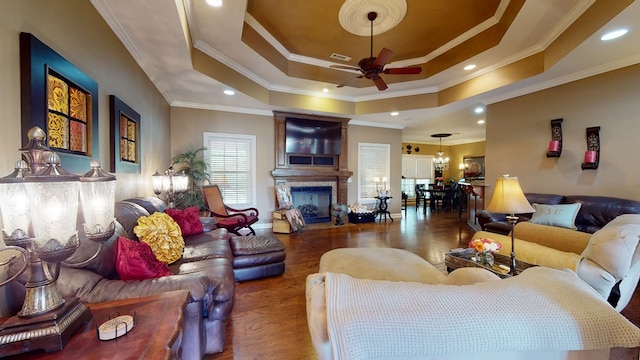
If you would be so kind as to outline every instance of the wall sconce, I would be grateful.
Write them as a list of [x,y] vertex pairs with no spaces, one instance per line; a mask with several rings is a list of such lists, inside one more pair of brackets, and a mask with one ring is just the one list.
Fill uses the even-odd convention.
[[17,162],[13,173],[0,179],[0,209],[2,214],[4,242],[9,246],[21,250],[29,263],[29,278],[26,284],[24,303],[20,312],[3,323],[0,337],[9,340],[0,344],[3,354],[13,354],[40,349],[51,351],[62,349],[76,330],[91,318],[90,310],[76,299],[64,299],[57,290],[56,283],[60,269],[60,263],[72,255],[80,245],[77,229],[78,207],[82,208],[85,222],[83,227],[89,239],[99,242],[109,239],[115,231],[114,214],[115,177],[102,171],[97,161],[92,160],[90,172],[80,176],[69,173],[60,166],[60,156],[45,145],[46,134],[42,129],[35,127],[28,131],[29,144],[21,150],[24,159]]
[[459,166],[460,175],[460,179],[464,179],[465,177],[464,172],[465,174],[465,169],[466,167],[464,163],[460,163]]
[[159,174],[157,170],[152,176],[152,181],[154,193],[160,198],[167,202],[168,208],[173,208],[175,204],[175,199],[176,193],[187,191],[189,178],[184,172],[176,173],[171,165],[164,175]]
[[599,164],[600,156],[600,146],[599,133],[600,127],[590,127],[586,129],[586,133],[587,151],[585,152],[584,161],[581,166],[582,170],[593,169],[597,169]]
[[552,140],[550,141],[548,150],[546,154],[547,158],[554,157],[560,157],[562,150],[562,130],[561,126],[563,119],[555,119],[551,121],[551,128]]

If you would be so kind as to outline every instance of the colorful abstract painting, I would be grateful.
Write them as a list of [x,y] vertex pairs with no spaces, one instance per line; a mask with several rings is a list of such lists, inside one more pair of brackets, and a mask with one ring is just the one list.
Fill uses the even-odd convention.
[[110,171],[115,172],[119,172],[140,173],[140,159],[141,149],[140,140],[141,136],[140,131],[140,115],[125,103],[114,95],[110,95],[111,129],[111,145],[113,154]]
[[[29,33],[20,32],[20,77],[22,112],[21,125],[24,130],[36,126],[45,131],[47,145],[59,155],[65,170],[72,173],[84,173],[89,169],[92,158],[99,158],[98,84],[81,70],[68,61],[54,50]],[[25,131],[22,138],[22,145],[26,146],[29,140]]]
[[87,100],[90,96],[70,81],[61,76],[50,71],[47,75],[47,129],[46,129],[49,147],[59,150],[63,150],[86,155],[88,150],[88,104]]

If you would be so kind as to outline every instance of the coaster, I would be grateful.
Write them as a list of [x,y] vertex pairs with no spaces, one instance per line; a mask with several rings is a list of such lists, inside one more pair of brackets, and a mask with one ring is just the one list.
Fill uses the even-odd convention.
[[105,322],[98,327],[98,335],[99,339],[104,341],[111,340],[124,335],[130,331],[134,326],[134,318],[129,315],[125,315],[116,317]]

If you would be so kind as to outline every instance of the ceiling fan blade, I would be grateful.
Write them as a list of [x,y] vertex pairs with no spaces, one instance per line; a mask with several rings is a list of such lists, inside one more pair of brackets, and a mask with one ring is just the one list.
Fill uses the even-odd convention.
[[382,78],[380,77],[376,77],[378,78],[372,79],[374,83],[380,92],[381,91],[385,90],[388,88],[386,84]]
[[328,67],[332,68],[339,69],[351,70],[360,71],[360,68],[351,66],[337,65],[331,65]]
[[383,72],[386,74],[420,74],[423,68],[419,67],[406,67],[404,68],[395,68],[385,69]]
[[336,86],[339,88],[341,88],[348,85],[352,82],[357,79],[363,78],[364,77],[362,74],[361,76],[357,76],[349,80],[338,85]]
[[395,53],[394,51],[386,48],[383,48],[372,64],[372,65],[377,66],[384,66],[388,61]]

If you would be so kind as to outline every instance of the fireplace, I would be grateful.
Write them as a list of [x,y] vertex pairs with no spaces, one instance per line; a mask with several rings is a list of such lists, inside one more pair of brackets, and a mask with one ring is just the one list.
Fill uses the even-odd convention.
[[[292,199],[295,207],[303,206],[306,212],[305,221],[309,223],[326,222],[331,222],[330,210],[332,203],[347,204],[348,179],[354,174],[348,168],[348,153],[347,131],[349,119],[305,114],[297,114],[274,111],[275,133],[276,167],[272,172],[276,185],[286,184],[292,191]],[[319,121],[339,123],[341,132],[340,139],[340,151],[335,154],[307,154],[287,151],[287,121],[290,118],[301,120]],[[325,187],[321,196],[318,187]],[[315,207],[318,207],[318,215],[316,215]]]
[[293,207],[299,209],[306,223],[316,223],[331,222],[331,215],[330,213],[332,201],[332,194],[333,190],[331,186],[291,186],[291,192]]

